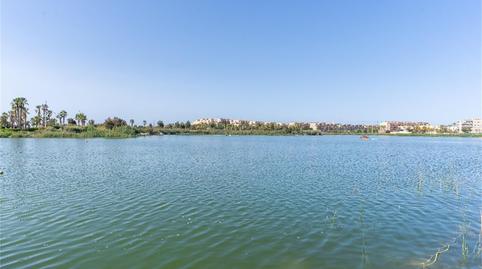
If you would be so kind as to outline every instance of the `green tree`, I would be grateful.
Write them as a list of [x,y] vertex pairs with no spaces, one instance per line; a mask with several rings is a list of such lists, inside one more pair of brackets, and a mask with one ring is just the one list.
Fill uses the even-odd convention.
[[10,127],[9,117],[10,117],[9,113],[5,112],[4,111],[0,117],[0,126],[3,128],[10,128],[11,126]]
[[75,125],[78,123],[72,118],[68,118],[67,121],[68,125]]
[[35,120],[33,120],[32,124],[36,127],[40,127],[40,126],[42,122],[42,107],[41,105],[37,105],[35,109],[36,116]]
[[125,126],[127,125],[126,121],[122,119],[117,117],[112,118],[108,117],[104,122],[104,126],[108,129],[113,129],[114,127]]
[[87,118],[87,116],[83,113],[80,112],[75,115],[75,119],[76,119],[78,124],[82,126],[86,126],[85,125]]
[[28,105],[26,98],[22,97],[18,97],[13,99],[11,103],[11,123],[14,128],[26,128],[27,125]]
[[129,122],[131,127],[133,127],[135,122],[134,119],[130,119]]
[[57,119],[53,117],[52,117],[48,120],[47,125],[48,126],[56,126],[57,124]]
[[[45,103],[40,106],[41,114],[41,120],[43,127],[46,127],[49,122],[50,122],[52,114],[52,112],[53,111],[49,110],[49,106]],[[37,107],[38,109],[38,106]]]
[[462,132],[465,133],[470,133],[472,129],[472,127],[462,127]]
[[37,127],[37,128],[40,127],[41,121],[41,117],[37,115],[31,118],[31,122],[32,126]]
[[68,114],[65,110],[61,110],[63,111],[60,111],[58,115],[59,121],[59,122],[61,125],[65,125],[65,120]]
[[160,121],[157,121],[157,125],[158,127],[163,128],[164,126],[164,124],[162,120],[158,120]]

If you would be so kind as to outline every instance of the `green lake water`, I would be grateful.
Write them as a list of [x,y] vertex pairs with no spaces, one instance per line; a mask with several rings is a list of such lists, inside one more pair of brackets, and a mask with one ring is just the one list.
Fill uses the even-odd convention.
[[4,171],[0,178],[0,268],[341,268],[421,268],[439,250],[437,260],[427,268],[482,268],[480,244],[482,197],[482,138],[374,137],[364,142],[356,136],[286,137],[243,136],[163,136],[128,139],[0,139],[0,169]]

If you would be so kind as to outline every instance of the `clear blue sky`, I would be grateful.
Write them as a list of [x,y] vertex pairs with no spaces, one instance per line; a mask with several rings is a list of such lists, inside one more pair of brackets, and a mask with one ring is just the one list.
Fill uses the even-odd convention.
[[481,0],[383,0],[253,1],[105,1],[74,0],[70,1],[22,0],[1,0],[1,110],[6,111],[13,96],[25,96],[32,107],[46,101],[56,113],[63,108],[72,114],[81,111],[98,122],[109,116],[118,116],[128,119],[155,121],[191,120],[202,117],[220,117],[277,121],[327,121],[368,123],[386,120],[425,120],[437,123],[447,123],[459,119],[481,116],[482,104],[481,75]]

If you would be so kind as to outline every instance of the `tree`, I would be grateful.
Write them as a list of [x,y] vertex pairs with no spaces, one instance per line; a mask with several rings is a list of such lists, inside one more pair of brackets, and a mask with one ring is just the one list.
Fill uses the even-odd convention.
[[3,112],[1,116],[0,117],[0,126],[3,128],[10,128],[10,126],[9,117],[10,117],[9,113]]
[[190,121],[186,121],[185,126],[185,128],[189,129],[191,126],[191,125]]
[[87,116],[83,113],[80,112],[75,115],[75,119],[76,119],[78,124],[82,126],[86,126],[85,125],[87,118]]
[[72,118],[68,118],[67,121],[68,125],[75,125],[78,123]]
[[65,110],[61,110],[63,111],[60,111],[58,115],[59,121],[61,125],[65,125],[65,120],[67,116],[67,112]]
[[22,97],[18,97],[13,99],[11,103],[11,123],[14,128],[25,128],[27,124],[28,104],[26,98]]
[[88,125],[92,126],[95,125],[95,121],[92,119],[91,118],[88,122]]
[[37,127],[37,128],[40,127],[41,121],[41,117],[37,115],[31,118],[31,122],[32,126]]
[[472,127],[462,127],[462,132],[465,133],[470,133],[472,129]]
[[47,126],[53,126],[57,125],[57,119],[55,118],[50,118],[48,122],[47,121]]
[[32,123],[32,125],[38,128],[42,123],[42,109],[41,105],[37,105],[35,109],[36,115],[35,117],[31,119]]
[[130,119],[129,122],[130,122],[130,126],[133,127],[134,125],[134,121],[135,123],[134,119]]
[[122,119],[117,117],[112,118],[108,117],[104,122],[104,126],[108,129],[113,129],[114,127],[125,126],[127,125],[126,121]]
[[147,121],[145,120],[143,120],[143,126],[146,127],[147,123]]
[[158,127],[163,128],[164,126],[164,124],[162,120],[158,120],[160,121],[157,121],[157,125]]
[[[40,105],[40,109],[38,105],[37,108],[38,109],[39,109],[41,113],[41,122],[44,128],[45,126],[46,128],[48,121],[49,123],[52,115],[52,111],[48,109],[50,108],[49,107],[46,102],[45,104]],[[39,114],[39,110],[37,113]]]

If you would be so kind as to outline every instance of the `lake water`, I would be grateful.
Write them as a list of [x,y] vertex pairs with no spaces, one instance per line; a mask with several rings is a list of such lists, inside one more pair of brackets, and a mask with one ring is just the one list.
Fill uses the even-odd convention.
[[129,139],[0,139],[0,167],[5,173],[0,178],[1,231],[0,264],[2,268],[384,268],[422,268],[424,261],[429,268],[480,268],[482,264],[480,246],[482,195],[482,138],[373,137],[370,141],[362,141],[356,136],[286,137],[238,136],[163,136]]

